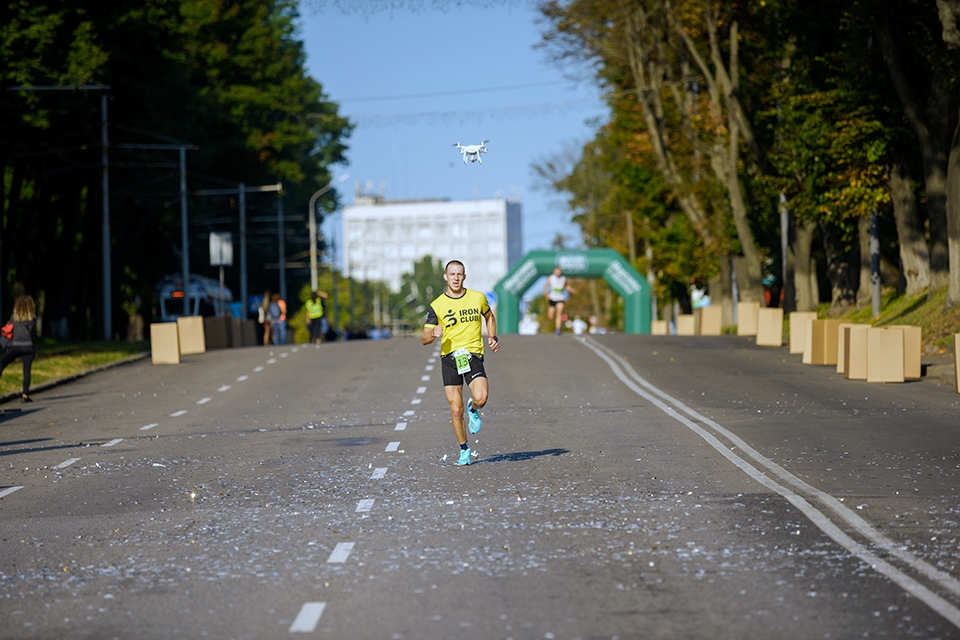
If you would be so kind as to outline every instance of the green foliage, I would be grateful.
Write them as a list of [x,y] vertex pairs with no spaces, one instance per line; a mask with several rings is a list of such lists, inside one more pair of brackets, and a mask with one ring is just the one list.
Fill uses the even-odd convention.
[[[429,304],[445,290],[444,272],[444,264],[439,260],[427,254],[413,265],[413,271],[401,275],[401,284],[399,292],[392,297],[391,305],[395,312],[395,317],[399,318],[402,322],[412,327],[422,326]],[[464,286],[469,286],[469,272]]]

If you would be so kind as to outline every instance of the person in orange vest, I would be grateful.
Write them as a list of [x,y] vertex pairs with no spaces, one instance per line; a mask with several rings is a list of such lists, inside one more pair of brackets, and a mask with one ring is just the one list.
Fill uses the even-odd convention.
[[286,313],[287,309],[285,301],[281,299],[279,293],[274,293],[271,297],[271,301],[269,307],[269,311],[273,342],[276,345],[286,344]]

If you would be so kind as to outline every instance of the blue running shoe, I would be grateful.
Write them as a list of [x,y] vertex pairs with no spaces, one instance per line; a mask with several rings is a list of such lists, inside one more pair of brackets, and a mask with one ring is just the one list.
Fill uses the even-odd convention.
[[472,398],[470,398],[467,403],[468,421],[468,428],[471,434],[477,434],[481,429],[482,425],[482,421],[479,410],[473,408]]
[[460,455],[457,464],[461,466],[471,465],[471,450],[469,448],[460,451]]

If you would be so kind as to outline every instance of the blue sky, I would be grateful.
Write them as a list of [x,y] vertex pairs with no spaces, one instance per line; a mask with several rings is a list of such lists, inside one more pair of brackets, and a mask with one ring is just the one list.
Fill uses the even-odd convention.
[[[608,111],[592,82],[571,80],[535,46],[541,39],[534,2],[527,0],[503,0],[486,9],[469,2],[440,11],[436,2],[394,0],[323,2],[319,0],[301,0],[301,37],[306,47],[308,72],[323,85],[325,92],[357,126],[349,140],[349,165],[335,168],[334,175],[351,174],[339,190],[342,204],[352,204],[355,181],[379,191],[383,182],[388,199],[447,198],[455,200],[520,195],[523,214],[523,251],[548,248],[558,233],[566,237],[568,247],[581,246],[579,232],[558,194],[537,187],[531,164],[589,139]],[[489,140],[482,164],[464,165],[453,143],[473,144]],[[328,239],[336,220],[328,219],[323,228]]]

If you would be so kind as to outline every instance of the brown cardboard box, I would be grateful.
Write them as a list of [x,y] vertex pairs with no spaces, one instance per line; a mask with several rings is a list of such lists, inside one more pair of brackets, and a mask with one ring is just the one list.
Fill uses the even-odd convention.
[[176,322],[178,333],[180,355],[199,354],[206,353],[205,343],[203,318],[199,316],[192,316],[190,317],[179,317]]
[[811,322],[809,326],[810,338],[809,342],[805,344],[804,363],[815,365],[836,365],[838,358],[838,328],[842,321],[834,319],[818,319]]
[[904,382],[903,335],[902,329],[884,328],[872,328],[867,330],[867,382],[874,383]]
[[229,346],[227,331],[226,318],[212,317],[203,318],[204,324],[205,343],[207,349],[216,349],[225,348]]
[[685,336],[691,336],[696,335],[696,317],[691,314],[681,314],[677,316],[676,324],[677,328],[676,335]]
[[229,343],[231,347],[243,347],[243,332],[241,319],[237,318],[228,318]]
[[756,336],[758,333],[758,319],[760,308],[760,302],[739,302],[737,306],[737,336]]
[[258,323],[254,320],[243,321],[242,332],[243,346],[257,346],[258,344],[257,338],[258,334]]
[[896,329],[901,329],[904,333],[904,379],[920,379],[922,371],[921,363],[922,341],[922,331],[921,327],[908,325],[892,325],[887,328]]
[[699,335],[710,336],[719,336],[722,332],[722,309],[718,306],[710,306],[708,307],[702,307],[696,310],[699,316],[698,329]]
[[845,345],[846,335],[845,328],[856,323],[841,322],[838,328],[838,337],[837,350],[838,356],[836,370],[838,374],[844,374],[845,366]]
[[783,342],[783,308],[760,308],[758,314],[758,330],[756,340],[757,346],[764,346],[781,347]]
[[669,335],[669,329],[668,322],[663,320],[656,320],[651,322],[651,335]]
[[789,331],[790,335],[789,344],[789,353],[794,354],[803,354],[805,350],[805,345],[807,337],[807,324],[818,318],[816,312],[791,312],[789,315]]
[[168,323],[152,323],[150,326],[150,335],[152,362],[154,365],[161,364],[180,364],[180,355],[177,324],[170,322]]
[[851,380],[867,380],[867,333],[871,326],[866,324],[851,324],[844,327],[844,378]]

